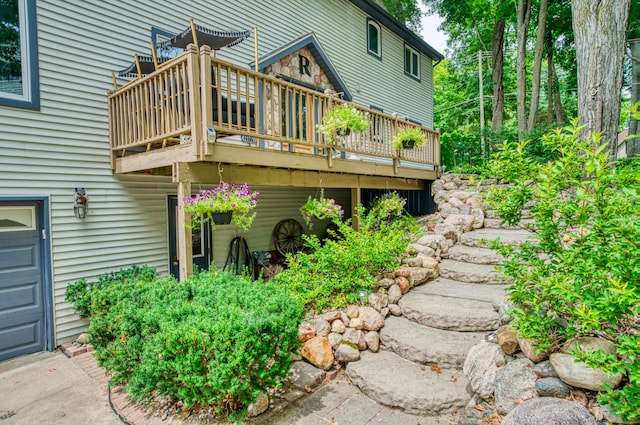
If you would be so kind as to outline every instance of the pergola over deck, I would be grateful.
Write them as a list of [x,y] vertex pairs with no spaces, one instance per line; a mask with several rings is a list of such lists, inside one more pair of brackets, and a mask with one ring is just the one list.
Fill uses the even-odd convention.
[[178,187],[179,216],[178,235],[180,276],[188,276],[192,271],[190,218],[181,207],[183,199],[191,196],[191,184],[216,184],[220,179],[263,185],[317,187],[320,172],[324,187],[352,188],[352,206],[360,203],[360,188],[378,188],[421,190],[427,181],[436,179],[439,170],[440,142],[439,132],[420,127],[428,142],[418,149],[396,151],[390,142],[400,128],[414,125],[399,118],[353,104],[353,107],[368,113],[371,124],[366,131],[341,138],[338,146],[330,146],[317,129],[326,111],[341,100],[316,90],[291,83],[217,59],[206,45],[199,50],[191,44],[185,53],[164,63],[155,71],[114,90],[109,96],[109,121],[112,168],[116,174],[139,173],[171,174]]

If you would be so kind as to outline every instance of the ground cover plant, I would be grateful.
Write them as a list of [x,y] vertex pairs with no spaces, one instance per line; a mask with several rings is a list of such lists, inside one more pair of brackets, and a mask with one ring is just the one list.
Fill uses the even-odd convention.
[[616,355],[606,355],[601,351],[591,353],[575,352],[576,356],[591,367],[599,368],[610,374],[621,372],[625,375],[623,385],[600,394],[599,401],[610,405],[613,412],[628,420],[640,419],[640,262],[640,158],[633,158],[623,163],[613,162],[597,134],[585,140],[580,137],[580,128],[575,120],[572,126],[554,131],[543,137],[543,142],[557,157],[545,164],[535,163],[526,156],[526,143],[508,143],[503,145],[490,164],[487,174],[514,184],[505,188],[493,189],[488,198],[496,207],[503,219],[511,224],[518,223],[524,206],[530,206],[535,223],[535,239],[518,249],[507,246],[500,247],[501,253],[512,258],[502,266],[510,281],[511,299],[517,306],[513,313],[515,325],[521,335],[537,343],[541,350],[553,350],[565,341],[577,336],[598,336],[612,341],[617,347]]
[[367,210],[360,204],[356,209],[355,218],[359,224],[359,229],[353,229],[351,219],[343,220],[340,214],[330,215],[337,230],[329,230],[330,238],[323,241],[314,235],[303,235],[306,250],[288,257],[288,269],[274,277],[274,282],[289,287],[307,308],[323,309],[329,306],[339,307],[358,300],[358,291],[369,290],[377,284],[376,274],[396,268],[400,263],[400,259],[417,228],[416,221],[402,210],[406,201],[394,192],[380,198]]
[[[223,415],[242,409],[255,400],[260,391],[279,385],[288,372],[291,362],[291,354],[298,350],[297,330],[303,316],[302,306],[285,287],[263,282],[257,283],[247,277],[213,271],[197,274],[183,283],[171,278],[154,278],[130,279],[86,291],[81,304],[90,318],[89,334],[99,363],[113,374],[113,382],[123,384],[134,399],[140,401],[160,397],[183,402],[187,408],[213,406]],[[71,299],[78,299],[76,292],[72,291]]]

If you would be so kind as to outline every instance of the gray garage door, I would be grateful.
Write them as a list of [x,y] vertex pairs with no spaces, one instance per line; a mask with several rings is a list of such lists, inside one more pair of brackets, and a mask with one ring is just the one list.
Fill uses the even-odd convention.
[[45,311],[41,246],[41,232],[37,222],[38,218],[38,206],[35,202],[31,204],[19,205],[0,205],[0,361],[21,355],[45,350]]

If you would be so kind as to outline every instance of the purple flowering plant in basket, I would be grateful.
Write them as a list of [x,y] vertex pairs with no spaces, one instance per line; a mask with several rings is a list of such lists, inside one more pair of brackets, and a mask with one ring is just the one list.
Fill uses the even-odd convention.
[[313,219],[324,220],[322,219],[341,220],[344,215],[344,211],[341,205],[336,203],[335,199],[329,198],[325,198],[323,190],[321,190],[319,198],[313,198],[310,196],[305,204],[300,209],[300,211],[304,220],[311,229],[313,226]]
[[213,227],[213,213],[221,213],[228,212],[232,213],[232,218],[236,225],[244,230],[248,230],[252,224],[256,214],[254,210],[258,203],[258,197],[260,193],[256,191],[252,192],[247,184],[238,185],[235,183],[228,184],[220,179],[218,186],[213,188],[199,190],[194,197],[184,198],[184,211],[193,214],[193,219],[192,224],[194,228],[200,225],[201,221],[209,221]]

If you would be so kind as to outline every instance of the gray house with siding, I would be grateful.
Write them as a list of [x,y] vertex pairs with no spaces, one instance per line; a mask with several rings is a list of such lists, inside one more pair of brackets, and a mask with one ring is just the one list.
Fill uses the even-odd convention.
[[[400,190],[425,205],[430,182],[437,177],[439,162],[439,133],[433,129],[433,66],[443,57],[371,0],[247,0],[141,1],[65,0],[55,1],[13,0],[3,23],[7,39],[0,41],[0,360],[52,348],[76,337],[86,326],[64,299],[65,287],[76,280],[136,265],[151,265],[164,275],[189,276],[195,265],[223,267],[232,238],[243,235],[252,251],[275,251],[274,230],[283,219],[300,219],[299,206],[321,189],[348,210],[382,190]],[[246,233],[231,223],[193,235],[181,206],[184,198],[220,180],[246,182],[261,193],[254,225]],[[370,129],[344,138],[338,147],[330,147],[316,129],[327,110],[344,100],[370,115]],[[188,28],[191,20],[214,33],[240,33],[239,44],[213,51],[209,45],[192,44],[184,51],[166,47],[168,41]],[[415,151],[396,151],[390,146],[393,135],[403,126],[420,126],[429,142]],[[123,77],[111,73],[131,66],[135,54],[171,58],[143,76]]]

